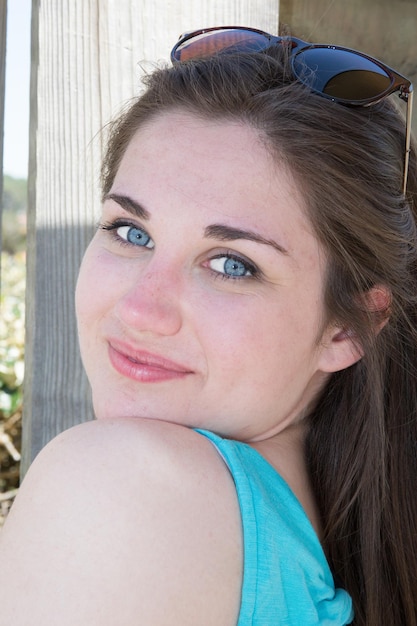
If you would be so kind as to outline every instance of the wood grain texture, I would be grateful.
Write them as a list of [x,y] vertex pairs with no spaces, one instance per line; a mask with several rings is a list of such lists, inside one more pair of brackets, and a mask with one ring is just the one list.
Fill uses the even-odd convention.
[[74,292],[79,264],[92,233],[99,203],[97,182],[103,142],[100,131],[125,102],[140,91],[140,74],[151,69],[156,62],[168,62],[170,50],[181,32],[205,26],[224,24],[250,25],[273,32],[278,30],[278,0],[226,0],[211,2],[204,0],[63,0],[33,0],[29,189],[26,372],[24,397],[23,474],[38,451],[56,434],[73,425],[92,418],[90,394],[79,356],[74,309]]

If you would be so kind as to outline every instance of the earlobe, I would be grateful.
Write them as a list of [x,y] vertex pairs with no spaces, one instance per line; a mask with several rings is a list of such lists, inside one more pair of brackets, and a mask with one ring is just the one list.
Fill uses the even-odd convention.
[[363,355],[363,351],[355,334],[351,329],[332,327],[326,334],[321,343],[322,349],[320,360],[320,370],[327,373],[333,373],[347,368],[354,364],[361,359]]

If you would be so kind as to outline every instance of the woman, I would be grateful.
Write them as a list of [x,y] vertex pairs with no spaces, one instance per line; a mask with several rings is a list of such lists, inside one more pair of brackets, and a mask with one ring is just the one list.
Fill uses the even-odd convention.
[[188,35],[173,49],[173,68],[159,70],[147,78],[147,88],[112,127],[102,173],[103,206],[100,224],[81,267],[76,300],[82,358],[91,383],[97,421],[71,429],[49,444],[33,464],[1,536],[0,557],[5,566],[0,586],[3,624],[33,624],[272,625],[353,624],[370,626],[417,625],[416,464],[416,162],[414,150],[408,163],[409,127],[386,96],[395,91],[411,101],[411,82],[362,54],[326,46],[317,48],[293,38],[274,38],[251,29],[226,28]]

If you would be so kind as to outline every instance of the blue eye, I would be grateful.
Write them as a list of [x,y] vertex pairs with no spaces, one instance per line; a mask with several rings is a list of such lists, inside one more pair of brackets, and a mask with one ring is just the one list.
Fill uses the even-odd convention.
[[125,225],[117,227],[116,232],[118,237],[126,242],[136,246],[139,246],[149,248],[154,248],[154,243],[146,231],[141,228],[134,226],[128,225]]
[[246,276],[252,276],[256,273],[255,268],[248,263],[236,257],[224,255],[210,260],[209,267],[213,270],[221,274],[223,274],[228,278],[238,278]]

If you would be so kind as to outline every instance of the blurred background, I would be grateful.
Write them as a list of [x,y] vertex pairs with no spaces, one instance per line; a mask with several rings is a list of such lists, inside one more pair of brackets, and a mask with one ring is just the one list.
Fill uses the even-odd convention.
[[21,435],[22,389],[24,374],[24,330],[26,256],[27,177],[28,173],[29,113],[30,41],[31,0],[13,0],[8,2],[7,14],[6,66],[5,91],[3,167],[2,224],[0,299],[0,526],[8,511],[19,483],[19,474]]

